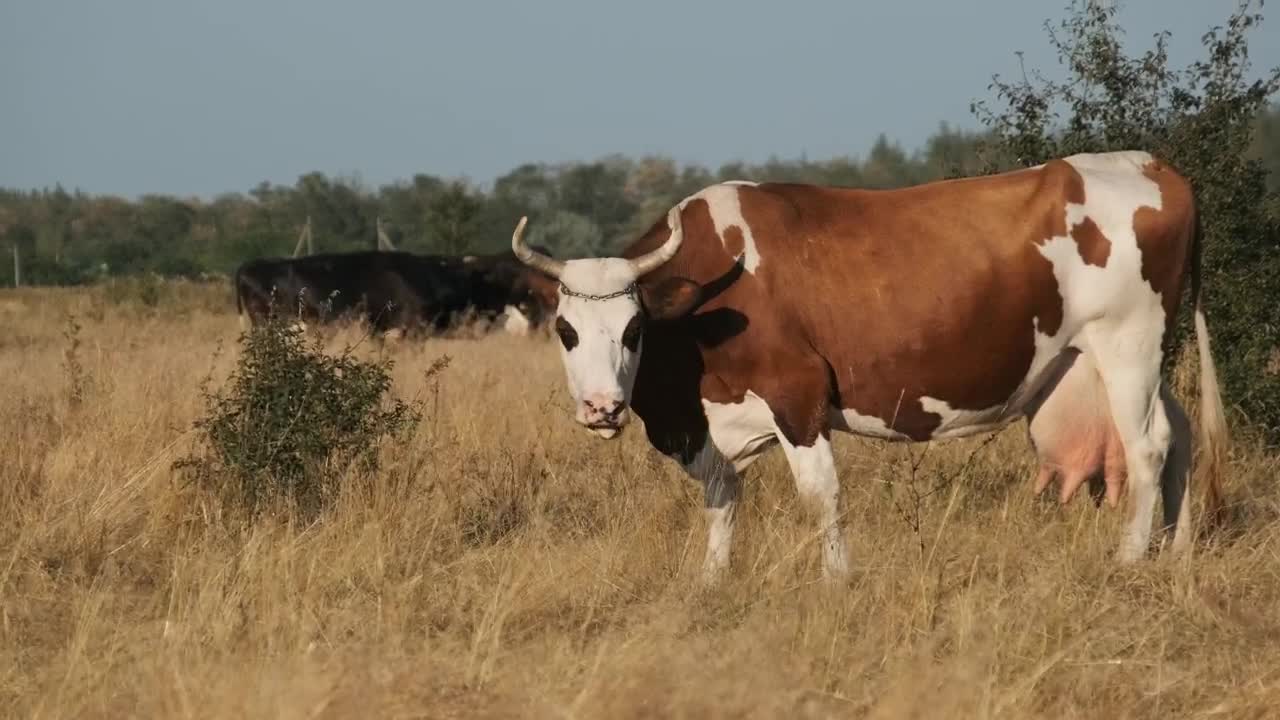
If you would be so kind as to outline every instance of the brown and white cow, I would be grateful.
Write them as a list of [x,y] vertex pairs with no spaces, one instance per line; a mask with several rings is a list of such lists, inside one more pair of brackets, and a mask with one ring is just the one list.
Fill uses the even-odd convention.
[[524,262],[560,280],[556,325],[577,421],[607,439],[626,426],[631,409],[642,418],[650,441],[704,483],[710,526],[704,571],[712,578],[727,565],[740,473],[774,443],[783,447],[800,494],[819,506],[825,575],[842,576],[848,565],[838,512],[838,482],[829,438],[832,429],[905,442],[952,438],[993,429],[1025,416],[1046,473],[1063,470],[1065,487],[1097,473],[1126,488],[1131,509],[1117,558],[1132,562],[1148,550],[1158,481],[1175,550],[1186,546],[1188,460],[1165,462],[1188,444],[1172,442],[1171,418],[1186,418],[1161,381],[1161,364],[1189,270],[1201,367],[1201,440],[1207,451],[1206,498],[1216,498],[1217,467],[1227,432],[1203,313],[1200,308],[1199,224],[1190,184],[1169,166],[1141,151],[1072,156],[1024,170],[887,191],[740,182],[711,185],[681,202],[617,258],[559,261],[529,249],[522,241],[523,218],[513,234],[513,249]]

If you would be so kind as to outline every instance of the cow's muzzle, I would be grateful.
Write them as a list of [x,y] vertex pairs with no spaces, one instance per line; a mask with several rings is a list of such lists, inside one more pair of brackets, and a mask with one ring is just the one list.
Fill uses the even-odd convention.
[[630,420],[630,413],[625,402],[620,399],[598,395],[593,395],[583,400],[580,404],[576,418],[579,423],[603,438],[608,439],[617,436]]

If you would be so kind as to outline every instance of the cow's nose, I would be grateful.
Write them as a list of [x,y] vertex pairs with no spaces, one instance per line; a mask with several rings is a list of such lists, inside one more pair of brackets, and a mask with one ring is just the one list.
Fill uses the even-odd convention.
[[601,394],[594,394],[584,399],[584,404],[590,414],[603,417],[607,419],[614,419],[621,413],[624,408],[624,404],[622,400],[613,396]]

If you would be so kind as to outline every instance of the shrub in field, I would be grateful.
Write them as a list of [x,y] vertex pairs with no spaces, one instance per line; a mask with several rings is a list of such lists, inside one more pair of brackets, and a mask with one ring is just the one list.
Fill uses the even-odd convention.
[[230,507],[243,509],[251,516],[280,503],[308,515],[321,509],[336,496],[339,483],[353,465],[366,472],[377,470],[377,447],[383,439],[397,437],[414,426],[421,417],[417,409],[390,395],[390,360],[363,361],[353,356],[351,347],[336,356],[324,353],[318,341],[307,342],[302,330],[286,320],[274,320],[255,326],[242,337],[242,354],[224,390],[202,390],[206,413],[194,423],[201,440],[197,452],[176,464],[194,480],[218,493]]
[[[1201,39],[1207,56],[1178,71],[1168,67],[1167,33],[1156,34],[1153,48],[1133,57],[1123,51],[1122,30],[1114,22],[1117,4],[1077,0],[1069,5],[1066,19],[1048,31],[1050,40],[1069,76],[1055,82],[1035,73],[1012,82],[995,77],[992,83],[1000,108],[976,102],[972,109],[993,133],[985,149],[988,172],[1012,166],[1030,166],[1074,153],[1129,149],[1147,150],[1166,160],[1190,179],[1196,193],[1204,236],[1205,301],[1227,402],[1271,442],[1280,442],[1280,376],[1266,370],[1280,342],[1280,314],[1275,311],[1280,285],[1280,201],[1267,184],[1267,171],[1251,151],[1258,119],[1280,86],[1280,69],[1273,69],[1250,81],[1247,34],[1262,21],[1251,2],[1241,2],[1223,27],[1210,29]],[[1186,336],[1189,313],[1185,313],[1174,341]]]

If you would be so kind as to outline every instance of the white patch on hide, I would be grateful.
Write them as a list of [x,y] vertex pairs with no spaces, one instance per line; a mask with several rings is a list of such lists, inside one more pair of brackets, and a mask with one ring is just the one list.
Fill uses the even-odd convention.
[[731,227],[738,227],[742,235],[743,248],[741,256],[744,269],[753,274],[762,260],[752,230],[743,216],[739,196],[739,188],[756,186],[748,181],[734,181],[710,186],[681,201],[678,206],[683,210],[689,203],[700,199],[706,202],[717,235],[724,245],[726,231]]
[[777,430],[773,413],[765,401],[752,391],[747,391],[741,403],[716,403],[703,399],[702,403],[712,441],[723,456],[734,465],[735,470],[741,472],[776,441]]
[[852,409],[840,409],[830,408],[829,419],[832,429],[861,436],[893,440],[910,440],[905,434],[892,430],[886,422],[879,417],[863,415]]
[[[1135,151],[1099,155],[1081,154],[1064,158],[1079,174],[1083,182],[1085,203],[1065,205],[1066,234],[1042,240],[1038,251],[1050,261],[1063,304],[1063,320],[1057,332],[1051,336],[1041,331],[1037,320],[1034,326],[1035,351],[1027,374],[1008,406],[1020,412],[1046,369],[1071,342],[1082,348],[1087,343],[1077,339],[1086,324],[1100,322],[1110,338],[1145,337],[1144,329],[1163,326],[1164,312],[1160,297],[1141,276],[1142,259],[1133,222],[1135,213],[1141,208],[1162,209],[1160,186],[1143,174],[1143,167],[1153,160],[1148,153]],[[1111,244],[1104,268],[1085,263],[1070,232],[1087,218]],[[1160,334],[1155,334],[1155,346],[1142,352],[1159,352]],[[1096,352],[1109,354],[1109,348],[1095,348]],[[1124,315],[1116,315],[1117,308],[1125,311]],[[1125,322],[1135,329],[1127,332]]]
[[996,406],[983,410],[953,409],[946,401],[925,396],[919,400],[922,409],[926,412],[938,415],[941,419],[939,426],[931,433],[931,439],[946,439],[966,436],[998,429],[1007,424],[1019,415],[1004,405]]

